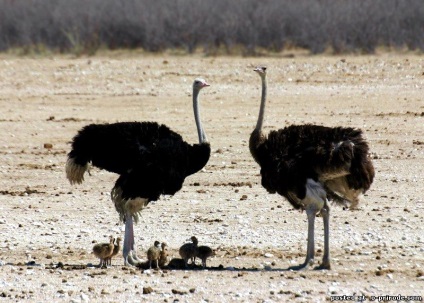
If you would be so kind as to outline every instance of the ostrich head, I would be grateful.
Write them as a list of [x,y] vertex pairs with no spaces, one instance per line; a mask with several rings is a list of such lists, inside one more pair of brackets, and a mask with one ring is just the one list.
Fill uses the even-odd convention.
[[253,70],[259,74],[261,78],[264,78],[266,76],[266,72],[267,68],[264,66],[259,66],[257,67]]
[[193,236],[190,238],[192,242],[196,245],[198,244],[198,239],[194,236]]
[[154,245],[155,247],[159,247],[160,246],[160,242],[156,240],[154,243]]
[[200,78],[196,78],[194,81],[193,86],[193,90],[199,91],[203,88],[209,86],[210,86],[204,79]]

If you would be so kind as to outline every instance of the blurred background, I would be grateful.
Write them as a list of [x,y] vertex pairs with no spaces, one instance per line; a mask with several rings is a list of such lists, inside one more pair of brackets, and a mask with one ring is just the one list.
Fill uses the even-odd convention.
[[202,52],[208,55],[229,54],[257,55],[275,53],[295,48],[302,48],[313,54],[326,52],[333,53],[373,53],[380,47],[390,50],[424,50],[424,0],[239,0],[235,1],[219,0],[17,0],[1,0],[0,5],[0,51],[26,54],[51,52],[58,53],[72,53],[78,55],[92,55],[102,49],[141,49],[152,52],[171,50],[187,53]]

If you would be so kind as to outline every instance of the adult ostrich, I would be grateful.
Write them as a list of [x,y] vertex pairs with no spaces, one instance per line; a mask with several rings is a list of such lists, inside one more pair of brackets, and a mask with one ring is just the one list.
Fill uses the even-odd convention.
[[88,169],[89,161],[94,166],[120,175],[111,192],[111,198],[120,217],[125,224],[125,231],[123,249],[124,261],[126,265],[137,265],[139,261],[135,253],[133,223],[138,221],[142,209],[151,201],[155,201],[162,195],[172,195],[180,190],[186,177],[199,171],[205,166],[209,159],[211,149],[201,122],[198,97],[201,89],[210,85],[204,79],[196,79],[193,84],[193,103],[194,115],[198,133],[199,144],[190,145],[177,133],[171,130],[167,126],[152,122],[123,122],[111,124],[93,124],[83,127],[72,140],[72,149],[69,153],[66,165],[66,175],[71,184],[80,184],[84,179],[84,174]]
[[307,268],[313,265],[314,257],[314,224],[316,214],[320,213],[323,217],[324,229],[324,252],[322,263],[315,269],[330,269],[329,232],[329,199],[341,203],[350,203],[351,208],[355,208],[359,201],[359,196],[369,189],[374,177],[374,167],[368,155],[368,144],[362,136],[362,130],[346,127],[327,127],[315,125],[293,125],[273,131],[266,135],[262,132],[264,117],[267,90],[266,67],[259,67],[253,70],[260,75],[262,82],[262,95],[258,120],[255,128],[250,137],[249,148],[254,159],[261,167],[262,186],[270,193],[277,193],[283,196],[297,209],[306,210],[308,221],[308,234],[306,259],[304,263],[290,268],[296,270]]

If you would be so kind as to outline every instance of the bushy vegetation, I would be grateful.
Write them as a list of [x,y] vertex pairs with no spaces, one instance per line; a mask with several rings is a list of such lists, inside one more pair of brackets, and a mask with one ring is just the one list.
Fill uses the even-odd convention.
[[16,48],[33,50],[46,48],[50,50],[62,52],[93,53],[100,48],[116,49],[121,48],[142,48],[148,51],[160,51],[168,49],[183,49],[191,53],[199,48],[208,53],[241,51],[246,54],[253,54],[260,49],[277,52],[290,47],[298,47],[308,49],[312,53],[320,53],[328,49],[334,52],[359,52],[372,53],[378,47],[403,48],[424,50],[424,0],[213,0],[0,0],[0,51]]

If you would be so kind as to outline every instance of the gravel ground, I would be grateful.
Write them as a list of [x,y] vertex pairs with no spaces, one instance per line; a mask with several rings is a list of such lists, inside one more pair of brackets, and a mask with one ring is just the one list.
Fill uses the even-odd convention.
[[[168,55],[158,56],[127,52],[105,54],[89,58],[54,57],[25,58],[0,55],[0,179],[0,299],[21,302],[145,302],[323,302],[344,298],[353,301],[387,299],[377,296],[424,296],[423,174],[424,154],[424,105],[423,100],[424,58],[415,54],[381,54],[370,56],[306,56],[296,53],[278,58],[249,58],[231,57],[211,58]],[[200,75],[212,85],[201,92],[202,118],[213,149],[211,158],[204,170],[186,179],[184,188],[173,197],[164,197],[144,210],[141,222],[135,227],[136,243],[140,256],[145,257],[145,251],[156,240],[168,242],[170,257],[178,257],[178,249],[191,235],[196,235],[201,245],[209,245],[217,251],[205,270],[143,270],[124,267],[121,255],[112,260],[113,266],[106,269],[93,268],[99,261],[90,253],[94,242],[107,242],[109,235],[123,236],[123,227],[110,199],[110,193],[117,176],[94,168],[81,186],[71,186],[65,178],[64,167],[70,141],[79,128],[87,124],[123,121],[156,121],[166,124],[179,133],[189,142],[197,142],[197,136],[191,105],[191,82]],[[261,186],[258,167],[249,154],[248,139],[256,121],[260,95],[260,79],[251,69],[258,64],[268,65],[269,93],[265,130],[280,128],[290,124],[311,123],[332,126],[362,127],[370,144],[376,170],[376,180],[355,212],[333,205],[330,225],[331,235],[332,271],[288,271],[287,267],[303,262],[306,252],[306,215],[292,209],[282,197],[268,194]],[[317,261],[322,257],[323,237],[321,219],[316,224]]]

